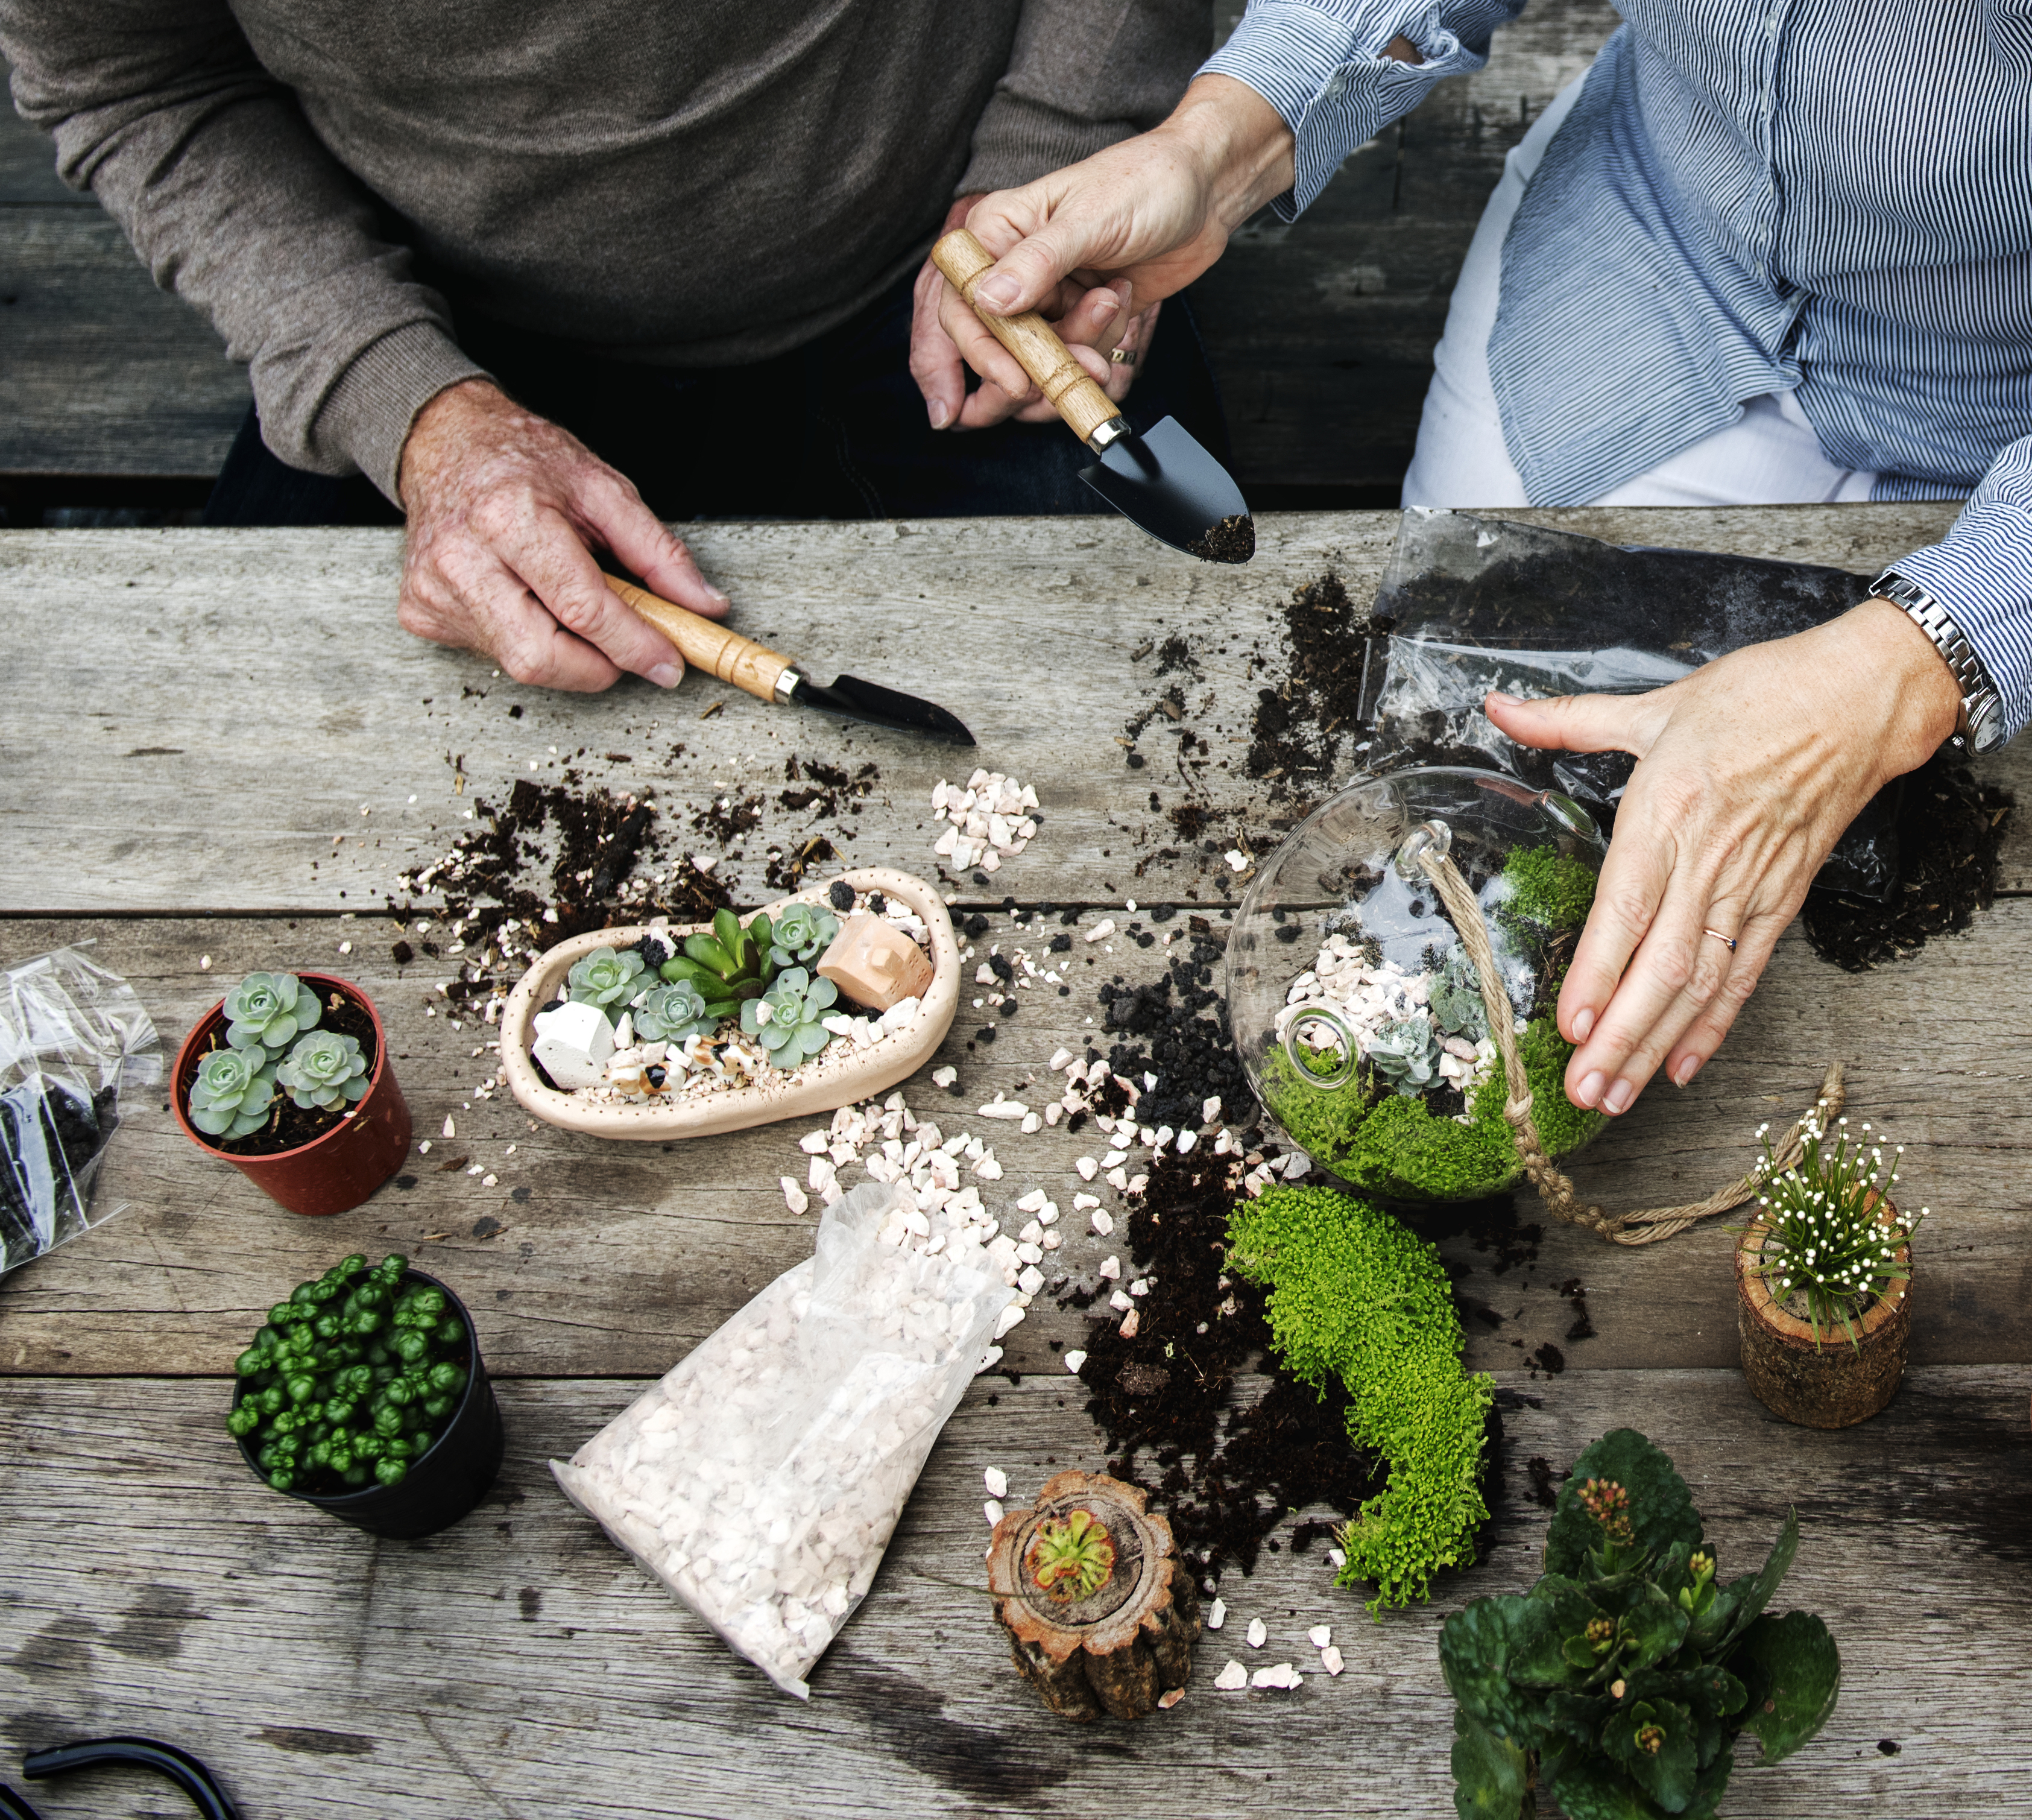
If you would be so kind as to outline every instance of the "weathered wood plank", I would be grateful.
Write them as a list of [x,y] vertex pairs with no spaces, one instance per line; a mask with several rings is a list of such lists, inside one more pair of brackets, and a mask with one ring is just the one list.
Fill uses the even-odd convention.
[[[486,1032],[424,1015],[440,971],[394,965],[385,918],[0,922],[0,960],[92,933],[99,959],[131,978],[170,1043],[239,975],[258,967],[324,966],[360,981],[377,999],[426,1155],[356,1213],[313,1222],[289,1216],[181,1138],[159,1098],[137,1104],[110,1153],[101,1194],[131,1211],[0,1284],[0,1372],[109,1374],[215,1372],[276,1296],[350,1250],[402,1249],[431,1261],[476,1308],[490,1360],[510,1375],[616,1375],[660,1373],[778,1273],[809,1254],[816,1216],[787,1213],[777,1179],[805,1179],[804,1122],[663,1147],[623,1145],[532,1126],[511,1101],[473,1100]],[[2032,1260],[2026,1256],[2023,1100],[2032,1069],[2032,1024],[2008,987],[2032,956],[2032,902],[2007,900],[1963,937],[1933,943],[1911,961],[1865,976],[1842,974],[1788,937],[1728,1046],[1688,1090],[1657,1088],[1574,1165],[1582,1190],[1616,1208],[1675,1203],[1735,1177],[1753,1157],[1754,1127],[1804,1105],[1831,1058],[1849,1063],[1854,1111],[1907,1145],[1899,1199],[1934,1210],[1921,1234],[1913,1357],[1924,1363],[2032,1360]],[[1618,1248],[1571,1228],[1546,1231],[1534,1264],[1507,1269],[1466,1237],[1442,1242],[1466,1296],[1506,1317],[1500,1329],[1467,1319],[1470,1363],[1502,1370],[1548,1340],[1565,1352],[1569,1373],[1644,1366],[1725,1366],[1736,1358],[1729,1234],[1720,1223],[1653,1249]],[[937,1059],[961,1069],[958,1100],[916,1077],[906,1097],[918,1114],[988,1137],[1008,1173],[985,1192],[998,1209],[1041,1187],[1065,1208],[1063,1268],[1089,1273],[1123,1241],[1093,1237],[1071,1209],[1074,1158],[1100,1153],[1090,1136],[1020,1133],[975,1116],[997,1089],[1023,1098],[1059,1044],[1079,1050],[1102,1027],[1093,988],[1115,974],[1134,985],[1156,977],[1165,951],[1074,943],[1073,996],[1030,997],[991,1047],[966,1048],[984,1015],[967,1007]],[[1051,1372],[1086,1328],[1044,1295],[1006,1343],[1011,1369]],[[1597,1338],[1568,1344],[1573,1308],[1555,1289],[1576,1277],[1586,1285]],[[985,940],[1041,943],[995,917]],[[443,1164],[465,1157],[499,1175],[495,1187]]]
[[0,209],[0,334],[6,335],[8,356],[0,364],[0,473],[204,476],[215,473],[245,413],[249,394],[242,369],[228,360],[208,323],[174,297],[155,290],[117,226],[95,208],[35,203]]
[[[687,530],[707,567],[731,592],[741,629],[781,648],[939,701],[969,723],[981,746],[969,753],[763,705],[698,678],[667,697],[633,679],[597,697],[550,694],[496,678],[480,659],[423,644],[395,627],[399,538],[385,532],[0,532],[0,574],[17,630],[9,739],[0,753],[0,910],[342,910],[381,903],[399,869],[443,851],[473,798],[454,795],[456,761],[473,794],[499,802],[514,775],[581,774],[688,806],[737,791],[767,798],[760,839],[724,874],[743,901],[762,902],[768,848],[808,823],[774,806],[790,753],[880,765],[883,801],[861,817],[852,858],[924,869],[933,858],[921,810],[933,782],[984,763],[1035,783],[1047,812],[1043,839],[973,897],[1088,903],[1222,898],[1232,887],[1221,851],[1273,843],[1277,808],[1242,773],[1258,693],[1288,662],[1276,609],[1294,586],[1335,567],[1358,600],[1372,594],[1395,537],[1394,514],[1276,514],[1261,522],[1258,557],[1244,569],[1197,563],[1160,548],[1121,519],[965,523],[696,526]],[[1939,535],[1953,508],[1923,505],[1582,514],[1559,519],[1608,536],[1863,566]],[[1176,633],[1190,641],[1195,671],[1161,675],[1153,645]],[[1198,849],[1160,819],[1190,798],[1207,812]],[[1156,714],[1158,697],[1176,689],[1180,722]],[[697,843],[667,820],[671,848]],[[1181,734],[1205,742],[1182,764]],[[1344,742],[1337,775],[1357,762]]]
[[[1843,1650],[1841,1702],[1822,1737],[1784,1764],[1758,1770],[1746,1747],[1730,1811],[1814,1819],[1833,1812],[2019,1813],[2029,1758],[2021,1729],[1997,1720],[2031,1697],[2022,1512],[2032,1487],[2023,1368],[1918,1370],[1883,1417],[1837,1435],[1787,1428],[1768,1418],[1733,1373],[1606,1373],[1518,1387],[1543,1403],[1513,1411],[1492,1553],[1426,1606],[1369,1624],[1354,1594],[1332,1591],[1320,1553],[1266,1554],[1253,1578],[1227,1577],[1228,1629],[1203,1640],[1185,1702],[1144,1725],[1068,1732],[1018,1683],[984,1604],[958,1589],[981,1578],[982,1468],[1001,1466],[1021,1497],[1055,1467],[1100,1463],[1085,1420],[1059,1383],[975,1388],[935,1451],[869,1598],[814,1676],[809,1706],[780,1696],[638,1571],[558,1494],[542,1463],[571,1450],[633,1396],[628,1382],[504,1386],[510,1459],[493,1498],[461,1527],[422,1545],[379,1544],[256,1488],[219,1427],[222,1384],[40,1383],[17,1386],[0,1407],[6,1561],[0,1731],[15,1750],[114,1729],[156,1732],[200,1750],[252,1814],[298,1812],[312,1781],[320,1814],[463,1820],[476,1815],[1451,1815],[1450,1706],[1435,1660],[1437,1624],[1466,1598],[1528,1585],[1544,1525],[1522,1463],[1537,1455],[1562,1472],[1586,1441],[1612,1426],[1640,1426],[1674,1454],[1733,1573],[1764,1554],[1789,1503],[1800,1508],[1805,1541],[1777,1605],[1820,1612]],[[1308,1677],[1292,1694],[1217,1695],[1210,1682],[1228,1657],[1295,1662]],[[1303,1631],[1328,1620],[1349,1669],[1326,1679]],[[1260,1655],[1239,1634],[1254,1615],[1272,1631]]]

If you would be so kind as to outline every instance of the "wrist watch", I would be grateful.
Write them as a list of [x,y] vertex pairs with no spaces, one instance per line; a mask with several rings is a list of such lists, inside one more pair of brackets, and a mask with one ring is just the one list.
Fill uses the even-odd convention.
[[1961,695],[1957,725],[1949,744],[1982,754],[1995,749],[2004,743],[2003,704],[1983,661],[1943,606],[1923,589],[1888,568],[1873,583],[1874,593],[1897,604],[1928,637],[1949,668]]

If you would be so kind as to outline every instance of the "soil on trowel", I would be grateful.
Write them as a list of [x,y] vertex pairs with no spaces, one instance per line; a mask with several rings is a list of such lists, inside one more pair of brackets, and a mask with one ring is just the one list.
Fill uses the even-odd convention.
[[1231,564],[1246,563],[1252,559],[1256,549],[1256,534],[1252,515],[1238,514],[1226,517],[1210,525],[1201,537],[1187,544],[1188,552],[1205,560]]

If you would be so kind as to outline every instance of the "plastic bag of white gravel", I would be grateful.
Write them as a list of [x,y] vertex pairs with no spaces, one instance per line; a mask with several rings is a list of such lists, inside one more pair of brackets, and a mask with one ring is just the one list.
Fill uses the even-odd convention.
[[877,1237],[898,1200],[893,1186],[868,1183],[842,1198],[823,1215],[814,1258],[783,1274],[566,1462],[550,1463],[564,1492],[643,1566],[784,1691],[808,1699],[807,1675],[865,1595],[933,1442],[974,1374],[1012,1293],[980,1246],[960,1240],[944,1255],[928,1255]]

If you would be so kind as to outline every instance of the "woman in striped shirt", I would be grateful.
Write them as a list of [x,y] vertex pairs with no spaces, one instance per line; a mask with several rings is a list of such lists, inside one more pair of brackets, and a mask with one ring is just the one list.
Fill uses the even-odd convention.
[[[1492,719],[1522,743],[1637,756],[1597,905],[1561,995],[1559,1027],[1577,1045],[1566,1087],[1575,1103],[1623,1112],[1660,1067],[1683,1086],[1720,1045],[1834,842],[1866,800],[1952,737],[1988,750],[2032,721],[2032,0],[1977,0],[1949,10],[1836,0],[1618,0],[1626,24],[1511,155],[1457,285],[1405,494],[1406,503],[1466,506],[1971,498],[1941,544],[1887,558],[1877,597],[1813,632],[1731,654],[1652,694],[1487,702]],[[1231,231],[1266,203],[1294,219],[1354,148],[1413,107],[1438,80],[1481,66],[1492,28],[1522,10],[1519,0],[1252,0],[1245,19],[1162,128],[975,208],[969,224],[1000,260],[977,293],[991,310],[1023,310],[1073,274],[1127,278],[1140,304],[1175,291],[1218,258]],[[1022,379],[1007,356],[949,293],[942,319],[972,364],[1006,387]]]

